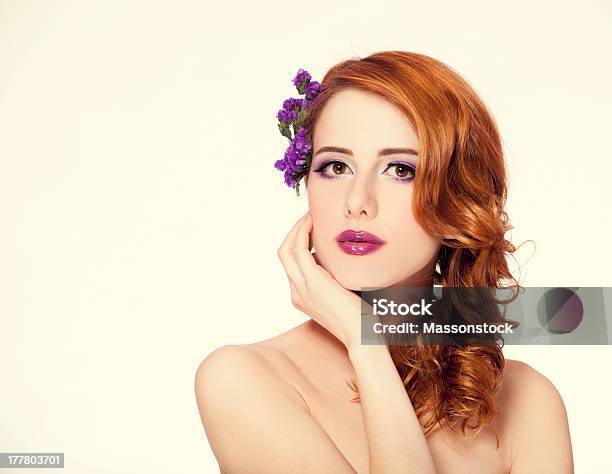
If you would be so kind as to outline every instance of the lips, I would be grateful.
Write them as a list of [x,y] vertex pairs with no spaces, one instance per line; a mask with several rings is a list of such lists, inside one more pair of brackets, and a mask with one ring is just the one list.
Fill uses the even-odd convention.
[[343,252],[352,255],[365,255],[374,252],[382,247],[386,242],[373,234],[363,231],[357,231],[350,229],[342,232],[335,238]]
[[342,232],[335,238],[339,242],[358,242],[362,243],[365,242],[369,243],[373,243],[381,245],[385,243],[382,239],[378,238],[376,235],[369,233],[365,231],[355,231],[350,229]]

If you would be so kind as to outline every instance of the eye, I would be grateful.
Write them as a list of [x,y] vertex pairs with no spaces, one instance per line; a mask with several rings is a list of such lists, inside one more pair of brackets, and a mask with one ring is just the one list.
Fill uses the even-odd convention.
[[[331,160],[325,162],[314,171],[318,173],[323,177],[333,179],[345,175],[353,174],[348,165],[342,161],[336,160]],[[415,167],[407,163],[401,162],[393,162],[388,164],[383,174],[387,174],[386,172],[391,168],[395,169],[394,176],[390,176],[394,179],[403,182],[409,182],[413,180],[415,175]]]
[[352,174],[352,172],[348,173],[344,172],[350,169],[347,164],[341,161],[335,160],[324,162],[324,163],[314,171],[318,173],[323,177],[332,179],[338,176],[346,174]]
[[391,168],[395,168],[395,174],[392,178],[401,181],[410,181],[414,179],[415,173],[415,168],[411,165],[407,163],[401,162],[394,162],[387,165],[385,172]]

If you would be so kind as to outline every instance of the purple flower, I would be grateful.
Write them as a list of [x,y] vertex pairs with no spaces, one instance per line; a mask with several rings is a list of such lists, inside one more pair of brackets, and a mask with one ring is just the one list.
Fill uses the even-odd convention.
[[306,165],[308,161],[308,156],[312,147],[307,137],[307,130],[301,127],[298,131],[294,139],[285,151],[284,158],[275,162],[275,168],[284,172],[285,183],[293,188],[299,180],[307,171]]
[[284,171],[286,167],[286,163],[285,160],[282,160],[280,159],[275,162],[275,168],[281,171]]
[[311,80],[311,76],[308,72],[303,69],[300,68],[297,73],[293,80],[293,84],[298,88],[298,90],[302,87],[306,86],[310,81]]
[[306,100],[298,98],[287,98],[283,103],[283,109],[286,110],[298,110],[305,106],[306,104]]
[[298,131],[294,139],[293,144],[296,149],[304,153],[308,153],[312,148],[310,143],[307,138],[307,130],[301,127]]
[[[308,173],[308,168],[311,156],[312,145],[309,139],[307,130],[301,126],[302,115],[300,114],[321,91],[321,84],[316,81],[311,81],[311,75],[303,69],[299,69],[293,81],[300,94],[306,98],[288,98],[283,103],[283,108],[277,112],[277,117],[281,134],[289,139],[290,143],[285,152],[283,159],[277,160],[274,165],[276,169],[283,171],[285,184],[293,188],[298,188],[300,179]],[[298,130],[292,138],[290,125],[293,125],[293,130]]]
[[307,105],[308,101],[307,99],[293,98],[287,98],[283,103],[283,108],[277,112],[277,119],[282,122],[287,124],[291,124],[297,117],[299,112]]
[[311,100],[315,98],[321,90],[321,86],[319,82],[313,81],[306,86],[304,90],[304,94],[305,94],[307,100]]
[[295,188],[297,183],[293,178],[291,173],[287,171],[284,175],[284,181],[286,185],[291,187],[294,188]]
[[278,111],[277,115],[277,119],[282,122],[288,124],[292,123],[297,117],[298,113],[299,112],[295,111],[282,109]]

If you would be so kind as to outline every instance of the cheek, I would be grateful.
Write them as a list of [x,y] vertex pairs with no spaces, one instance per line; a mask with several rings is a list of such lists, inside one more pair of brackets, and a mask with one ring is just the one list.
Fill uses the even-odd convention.
[[412,209],[412,186],[396,184],[386,187],[381,194],[380,202],[384,205],[380,209],[380,217],[392,230],[394,237],[404,236],[412,230],[416,224]]
[[436,249],[437,241],[426,232],[415,219],[412,209],[411,188],[410,192],[393,198],[387,201],[387,208],[389,212],[387,222],[391,223],[390,236],[396,244],[395,247],[397,253],[409,258],[413,258],[417,255],[427,255]]
[[342,221],[343,217],[343,197],[341,186],[327,186],[315,178],[310,183],[311,185],[308,190],[308,203],[310,212],[313,218],[313,238],[315,241],[324,238],[335,237],[339,231],[338,226]]
[[428,247],[428,243],[434,240],[414,219],[411,214],[410,219],[408,219],[403,221],[401,225],[397,230],[397,240],[405,251],[413,255],[417,249],[421,251],[426,247]]
[[428,266],[439,252],[440,246],[439,242],[425,231],[414,218],[413,213],[409,211],[408,218],[403,220],[399,226],[395,229],[394,236],[395,245],[390,248],[389,258],[397,268],[410,274],[414,273]]

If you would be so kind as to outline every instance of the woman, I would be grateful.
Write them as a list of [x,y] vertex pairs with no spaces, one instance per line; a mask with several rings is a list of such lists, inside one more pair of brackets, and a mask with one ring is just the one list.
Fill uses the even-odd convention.
[[310,211],[294,225],[277,251],[290,282],[292,302],[312,319],[281,335],[254,344],[222,346],[207,357],[197,370],[195,385],[199,410],[209,442],[223,472],[232,473],[573,473],[572,452],[565,406],[558,392],[548,379],[523,362],[504,359],[500,346],[421,346],[361,345],[359,290],[365,287],[495,287],[512,279],[504,255],[517,249],[503,237],[510,228],[505,212],[506,174],[500,137],[493,118],[469,84],[447,65],[427,56],[405,52],[381,52],[362,59],[347,60],[329,70],[316,96],[303,103],[302,125],[312,139],[312,154],[299,162],[305,169],[291,169],[287,183],[292,186],[304,175]]

